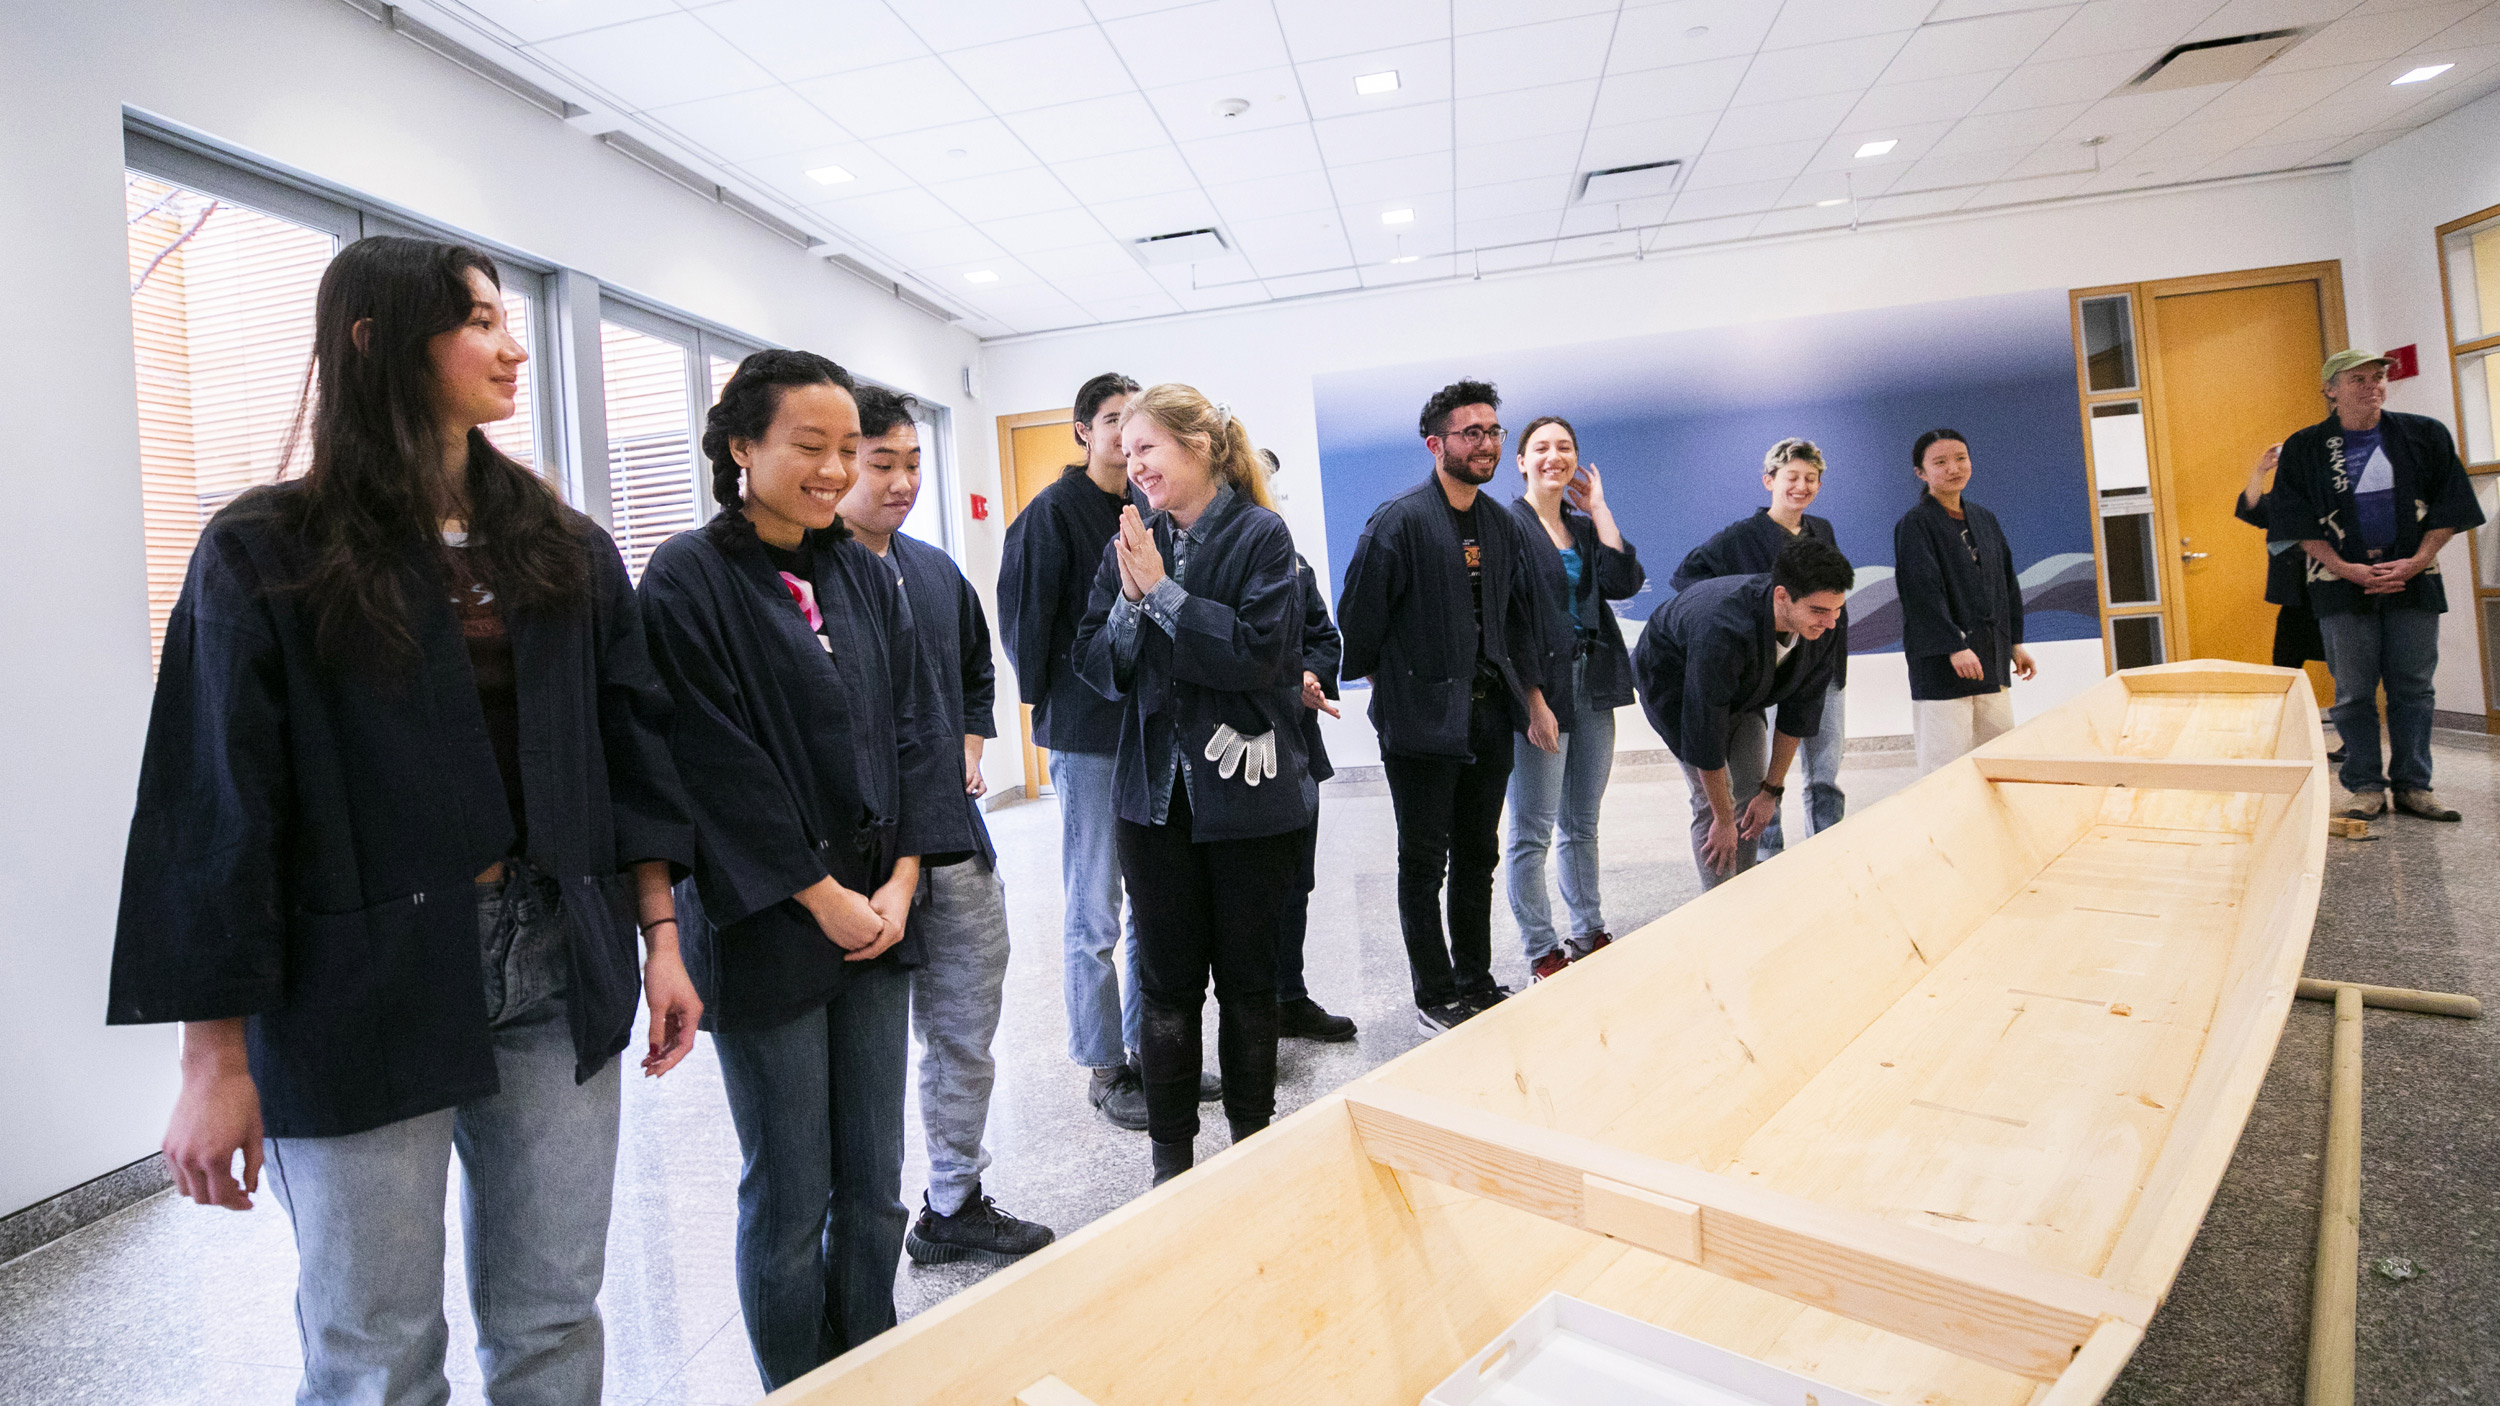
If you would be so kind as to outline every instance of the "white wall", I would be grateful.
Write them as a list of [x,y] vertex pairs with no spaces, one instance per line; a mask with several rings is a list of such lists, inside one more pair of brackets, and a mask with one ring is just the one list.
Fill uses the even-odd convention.
[[[2357,160],[2350,173],[2354,257],[2345,272],[2353,344],[2380,350],[2412,343],[2419,348],[2420,376],[2391,386],[2389,408],[2435,417],[2455,429],[2457,418],[2435,231],[2442,224],[2500,204],[2500,93],[2474,102]],[[2440,557],[2451,609],[2442,623],[2436,691],[2441,709],[2476,713],[2485,706],[2485,690],[2471,590],[2471,563],[2467,542],[2460,537]]]
[[[122,108],[126,103],[304,171],[771,341],[817,348],[866,373],[953,405],[967,489],[995,494],[993,421],[959,392],[976,344],[677,187],[391,33],[335,0],[119,0],[113,4],[0,5],[0,244],[10,267],[10,334],[0,352],[0,488],[9,504],[9,547],[0,556],[0,658],[14,682],[0,738],[0,963],[19,1020],[0,1115],[10,1134],[0,1168],[0,1214],[145,1156],[156,1147],[175,1087],[172,1030],[102,1026],[119,870],[151,688],[122,189]],[[995,519],[967,526],[976,578],[994,575]]]

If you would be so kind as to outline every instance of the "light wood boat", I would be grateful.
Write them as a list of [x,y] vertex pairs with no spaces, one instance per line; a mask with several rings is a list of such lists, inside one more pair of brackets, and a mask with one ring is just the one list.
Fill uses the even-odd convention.
[[1169,1406],[1181,1402],[1410,1404],[1556,1289],[1882,1402],[2068,1406],[2097,1401],[2130,1356],[2192,1242],[2245,1123],[2292,1002],[2318,899],[2329,799],[2318,714],[2303,674],[2203,661],[2119,675],[1363,1079],[785,1389],[774,1402]]

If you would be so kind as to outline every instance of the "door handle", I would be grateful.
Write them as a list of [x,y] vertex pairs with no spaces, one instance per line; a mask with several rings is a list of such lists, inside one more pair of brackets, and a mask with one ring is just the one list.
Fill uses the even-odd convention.
[[2192,551],[2182,551],[2180,555],[2183,562],[2190,562],[2207,558],[2210,554],[2206,552]]

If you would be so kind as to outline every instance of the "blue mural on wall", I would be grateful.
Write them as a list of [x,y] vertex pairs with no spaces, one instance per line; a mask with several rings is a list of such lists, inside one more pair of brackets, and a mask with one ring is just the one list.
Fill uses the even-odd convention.
[[[1651,587],[1615,608],[1629,620],[1643,620],[1669,594],[1664,583],[1682,557],[1723,525],[1768,503],[1760,478],[1762,454],[1782,436],[1815,440],[1830,464],[1814,512],[1829,519],[1859,575],[1851,601],[1851,649],[1858,654],[1899,650],[1900,617],[1892,586],[1893,526],[1919,495],[1907,453],[1919,432],[1946,424],[1968,436],[1975,470],[1968,494],[2001,518],[2021,577],[2030,641],[2094,638],[2099,634],[2088,490],[2066,293],[2047,291],[1537,349],[1315,376],[1314,391],[1331,567],[1338,587],[1363,525],[1379,502],[1421,481],[1432,468],[1415,425],[1419,408],[1436,388],[1464,376],[1494,381],[1503,397],[1502,423],[1515,429],[1539,414],[1562,414],[1579,430],[1582,458],[1597,465],[1618,522],[1649,568]],[[1515,458],[1489,487],[1506,502],[1521,489]]]

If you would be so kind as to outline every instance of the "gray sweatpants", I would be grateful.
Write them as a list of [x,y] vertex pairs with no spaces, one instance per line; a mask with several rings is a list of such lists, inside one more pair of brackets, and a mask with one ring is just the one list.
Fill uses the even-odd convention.
[[914,1033],[922,1046],[919,1091],[929,1166],[928,1204],[941,1216],[958,1212],[991,1161],[982,1141],[996,1073],[991,1044],[1000,1020],[1003,986],[1010,950],[1003,887],[992,866],[978,857],[923,871],[921,903],[913,913],[924,943],[924,964],[912,972],[911,1014]]
[[[1734,714],[1725,752],[1726,769],[1740,824],[1744,810],[1759,790],[1767,769],[1770,746],[1770,723],[1764,712]],[[1701,772],[1690,765],[1681,765],[1688,784],[1691,812],[1691,845],[1696,868],[1705,891],[1753,867],[1759,857],[1757,844],[1738,841],[1732,869],[1724,874],[1713,871],[1704,854],[1712,819],[1712,810]]]

